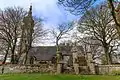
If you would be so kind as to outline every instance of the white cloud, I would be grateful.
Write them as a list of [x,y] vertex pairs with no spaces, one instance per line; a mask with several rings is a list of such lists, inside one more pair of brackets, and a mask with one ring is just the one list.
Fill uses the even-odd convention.
[[2,9],[9,6],[21,6],[26,8],[29,4],[29,0],[0,0],[0,8],[2,8]]
[[[56,26],[56,24],[61,23],[61,22],[74,19],[75,17],[69,14],[69,13],[62,9],[58,8],[57,4],[57,0],[0,0],[0,8],[3,9],[10,6],[10,7],[13,6],[20,6],[26,9],[27,10],[28,10],[31,3],[32,3],[33,9],[33,15],[43,17],[45,20],[44,24],[45,28],[51,29],[51,28]],[[49,41],[45,41],[47,44],[52,44],[51,42],[54,41],[52,40],[47,40]],[[48,42],[49,42],[51,43],[47,43]]]
[[0,0],[0,8],[4,9],[5,7],[12,6],[20,6],[26,8],[24,9],[28,9],[30,4],[32,3],[33,7],[33,14],[38,16],[43,17],[45,18],[47,23],[53,24],[57,24],[63,21],[68,21],[66,20],[71,19],[75,17],[69,14],[64,10],[63,9],[59,9],[57,5],[57,0]]

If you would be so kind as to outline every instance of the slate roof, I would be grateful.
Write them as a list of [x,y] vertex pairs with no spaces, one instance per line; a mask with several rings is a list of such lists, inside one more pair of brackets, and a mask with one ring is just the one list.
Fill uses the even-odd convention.
[[[37,59],[35,60],[42,61],[40,60],[44,61],[48,61],[52,60],[52,59],[56,54],[56,47],[54,46],[39,46],[37,47],[32,47],[30,50],[28,55],[31,56],[33,56]],[[60,47],[62,54],[62,55],[66,55],[71,56],[72,55],[71,50],[72,47],[70,46],[61,46],[61,49]],[[81,49],[82,49],[82,48],[81,47]]]
[[51,58],[55,55],[56,49],[54,46],[41,46],[37,47],[34,47],[30,49],[29,54],[30,56],[34,56],[37,60],[51,60]]

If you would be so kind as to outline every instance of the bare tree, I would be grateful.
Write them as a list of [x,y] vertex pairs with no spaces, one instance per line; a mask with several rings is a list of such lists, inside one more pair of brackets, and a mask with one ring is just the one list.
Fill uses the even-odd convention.
[[40,18],[34,17],[33,16],[35,23],[33,36],[33,40],[32,43],[34,46],[34,43],[40,43],[43,38],[48,34],[48,30],[46,29],[44,29],[43,25],[44,27],[43,22],[44,20]]
[[[120,4],[118,4],[117,10],[115,4],[113,4],[117,1],[111,0],[107,0],[108,2],[108,7],[110,8],[112,16],[116,25],[115,28],[117,29],[117,33],[118,33],[120,39],[120,21],[118,20],[119,18],[119,13],[120,9],[119,6]],[[117,3],[119,3],[118,1]]]
[[95,4],[93,3],[97,0],[58,0],[58,4],[62,5],[62,6],[66,7],[66,9],[75,15],[81,15],[81,13],[83,13],[87,10],[85,9],[89,9],[89,7],[93,4]]
[[9,48],[11,52],[10,51],[11,55],[11,61],[14,65],[15,61],[14,56],[15,54],[17,43],[19,35],[19,30],[22,25],[21,23],[23,18],[24,17],[26,13],[24,9],[19,7],[9,7],[7,8],[3,11],[0,12],[0,23],[1,21],[0,27],[0,31],[2,38],[2,39],[6,41],[7,45],[9,45],[10,48]]
[[95,36],[85,36],[87,37],[79,38],[79,39],[78,43],[84,48],[84,52],[85,54],[83,55],[87,55],[87,52],[91,52],[93,61],[95,61],[96,64],[97,63],[99,62],[96,62],[96,60],[101,60],[103,51],[102,46],[100,41],[95,38],[93,37]]
[[73,26],[72,27],[73,23],[61,23],[63,24],[59,24],[56,30],[54,29],[50,32],[54,35],[53,36],[55,39],[56,46],[57,52],[56,51],[57,57],[57,64],[59,61],[59,57],[60,59],[59,52],[60,52],[59,41],[64,38],[64,34],[65,35],[70,31],[72,30]]
[[[58,2],[59,4],[64,6],[67,7],[67,11],[68,10],[72,13],[76,15],[81,15],[82,12],[86,12],[86,10],[88,10],[92,4],[93,4],[97,1],[99,0],[58,0]],[[116,29],[119,36],[120,39],[120,21],[118,20],[119,18],[118,13],[119,15],[120,8],[117,8],[116,7],[116,3],[120,4],[119,3],[119,1],[117,0],[106,0],[107,2],[106,6],[108,6],[110,10],[112,15],[110,16],[112,16],[114,21],[116,25],[117,26],[114,26]],[[119,7],[119,5],[117,6]]]
[[84,33],[95,37],[96,39],[97,40],[101,42],[102,46],[104,49],[105,57],[106,55],[107,64],[111,64],[112,63],[111,54],[112,50],[113,52],[113,45],[111,45],[113,41],[117,39],[118,38],[116,29],[114,27],[111,23],[113,22],[113,20],[110,13],[109,9],[105,7],[99,6],[94,8],[93,8],[84,15],[81,19],[79,26],[79,30],[83,31]]
[[61,23],[63,24],[59,24],[56,30],[54,29],[50,32],[54,35],[53,36],[55,39],[56,46],[58,51],[59,51],[59,41],[64,38],[64,35],[67,34],[68,34],[68,32],[72,30],[73,26],[72,27],[72,23]]

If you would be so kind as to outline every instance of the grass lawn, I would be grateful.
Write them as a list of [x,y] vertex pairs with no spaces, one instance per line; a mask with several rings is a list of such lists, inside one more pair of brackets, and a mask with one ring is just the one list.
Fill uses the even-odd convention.
[[4,75],[0,75],[0,80],[120,80],[120,76],[111,76],[97,75],[54,75],[40,74],[2,74]]

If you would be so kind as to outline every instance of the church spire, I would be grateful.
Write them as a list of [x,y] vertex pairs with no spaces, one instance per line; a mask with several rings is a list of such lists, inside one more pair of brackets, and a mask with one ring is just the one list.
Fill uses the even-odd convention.
[[31,4],[29,10],[28,15],[31,16],[32,16],[32,6]]

